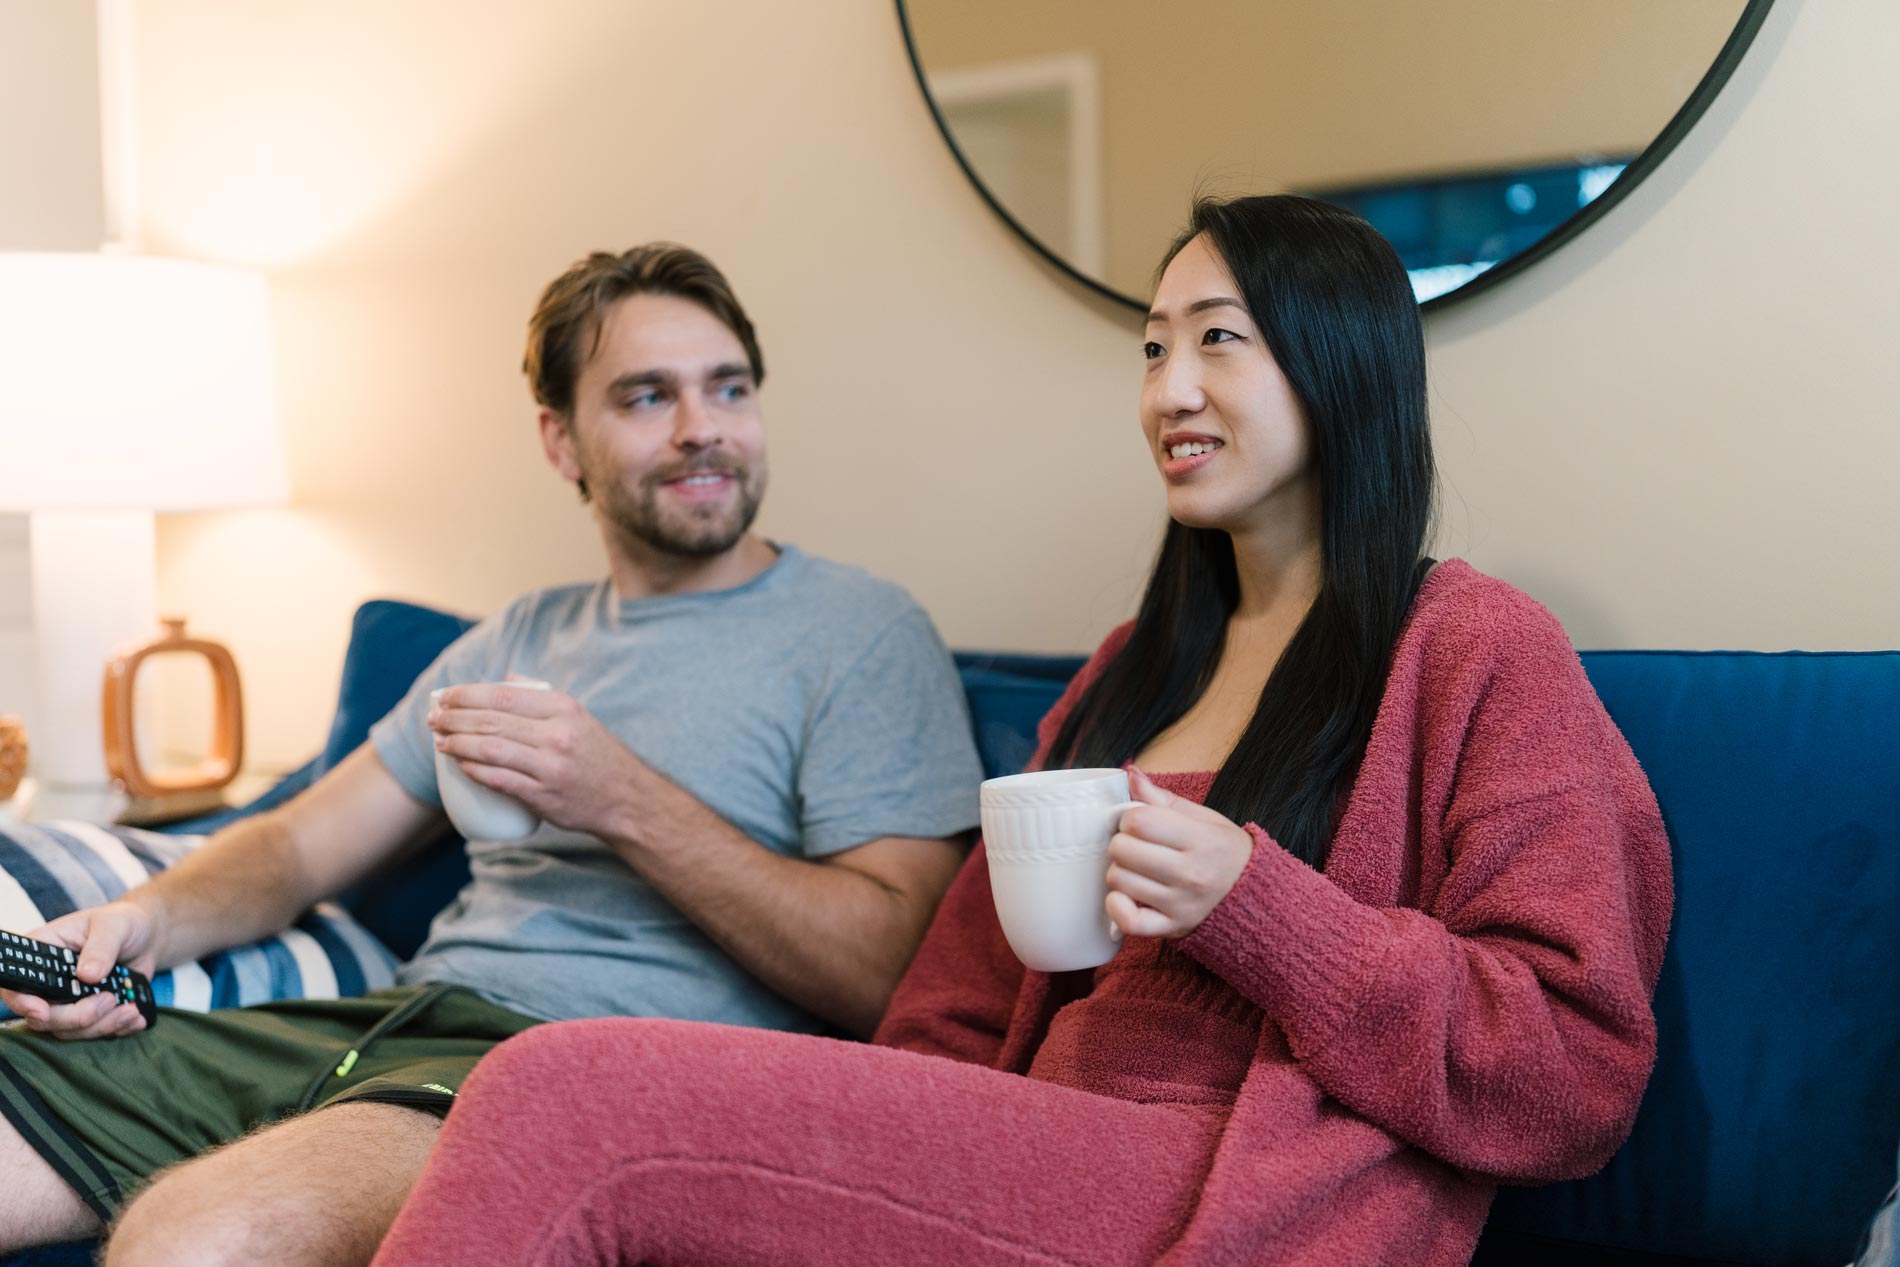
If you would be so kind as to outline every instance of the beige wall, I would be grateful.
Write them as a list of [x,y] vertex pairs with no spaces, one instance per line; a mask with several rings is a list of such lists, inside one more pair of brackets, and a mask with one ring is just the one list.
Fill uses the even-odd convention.
[[[520,327],[538,286],[580,251],[666,235],[700,244],[727,267],[758,318],[772,371],[765,392],[775,468],[763,526],[773,534],[896,577],[923,599],[953,644],[1050,650],[1086,648],[1128,610],[1162,515],[1155,480],[1136,432],[1137,332],[1127,314],[1095,304],[1031,258],[983,208],[935,137],[884,1],[582,3],[170,0],[143,10],[140,49],[148,243],[154,248],[262,262],[273,271],[297,497],[286,512],[168,518],[161,526],[161,600],[236,644],[261,757],[294,761],[320,741],[351,605],[391,592],[480,612],[531,585],[595,573],[599,555],[587,519],[538,458],[517,365]],[[1585,645],[1874,647],[1900,643],[1893,487],[1900,437],[1889,372],[1900,176],[1877,158],[1900,124],[1900,87],[1884,63],[1900,39],[1900,9],[1878,0],[1782,0],[1730,92],[1658,176],[1576,243],[1516,281],[1432,321],[1436,416],[1447,486],[1446,547],[1533,590]]]
[[1900,129],[1900,82],[1892,73],[1891,49],[1900,46],[1900,7],[1880,0],[1780,0],[1728,89],[1660,171],[1576,242],[1516,279],[1428,324],[1436,382],[1434,424],[1448,491],[1448,546],[1514,579],[1554,607],[1581,646],[1888,648],[1900,645],[1900,397],[1888,368],[1900,330],[1900,171],[1880,156]]
[[97,62],[94,5],[80,2],[45,3],[40,0],[0,0],[0,100],[7,107],[0,110],[0,251],[96,250],[103,236]]
[[[93,4],[0,0],[0,251],[89,251],[98,248],[103,235],[96,44]],[[26,516],[0,513],[0,712],[23,716],[31,734],[37,727]],[[0,432],[0,461],[5,461],[4,434]]]
[[1420,175],[1641,152],[1685,101],[1720,49],[1744,6],[1741,0],[1350,0],[1204,0],[1187,9],[1133,0],[910,0],[912,35],[928,73],[1080,52],[1094,60],[1100,87],[1105,279],[1125,294],[1144,294],[1157,258],[1185,218],[1186,191],[1201,185],[1215,192],[1309,190]]

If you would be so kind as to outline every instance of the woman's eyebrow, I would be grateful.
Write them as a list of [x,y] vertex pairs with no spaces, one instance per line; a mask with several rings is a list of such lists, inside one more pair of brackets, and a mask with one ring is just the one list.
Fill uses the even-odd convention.
[[[1195,301],[1187,306],[1184,315],[1191,315],[1217,307],[1230,306],[1245,311],[1245,306],[1236,298],[1224,296],[1216,296]],[[1147,324],[1161,323],[1166,325],[1171,319],[1165,310],[1151,310],[1147,317]]]

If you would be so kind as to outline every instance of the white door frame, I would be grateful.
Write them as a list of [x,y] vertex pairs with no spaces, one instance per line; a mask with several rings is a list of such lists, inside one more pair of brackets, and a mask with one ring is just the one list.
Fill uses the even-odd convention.
[[1069,151],[1070,263],[1076,270],[1097,278],[1102,275],[1104,253],[1099,75],[1094,57],[1085,53],[1070,53],[933,72],[928,75],[930,91],[941,110],[970,105],[1001,105],[1026,97],[1057,94],[1067,110]]

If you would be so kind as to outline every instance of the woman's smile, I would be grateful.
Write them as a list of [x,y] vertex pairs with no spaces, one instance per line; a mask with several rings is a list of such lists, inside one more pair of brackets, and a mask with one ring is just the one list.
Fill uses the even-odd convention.
[[1225,445],[1223,441],[1205,434],[1176,431],[1162,437],[1161,450],[1161,463],[1164,476],[1171,480],[1181,478],[1209,463]]

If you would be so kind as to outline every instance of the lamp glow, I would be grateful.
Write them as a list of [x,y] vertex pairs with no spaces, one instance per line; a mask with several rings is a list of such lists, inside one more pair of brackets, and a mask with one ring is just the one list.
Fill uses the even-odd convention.
[[33,767],[42,780],[57,786],[102,787],[106,779],[100,737],[100,690],[105,662],[123,645],[156,633],[152,512],[279,504],[288,498],[267,289],[262,274],[228,266],[118,254],[0,254],[0,510],[31,512],[34,620],[42,689]]

